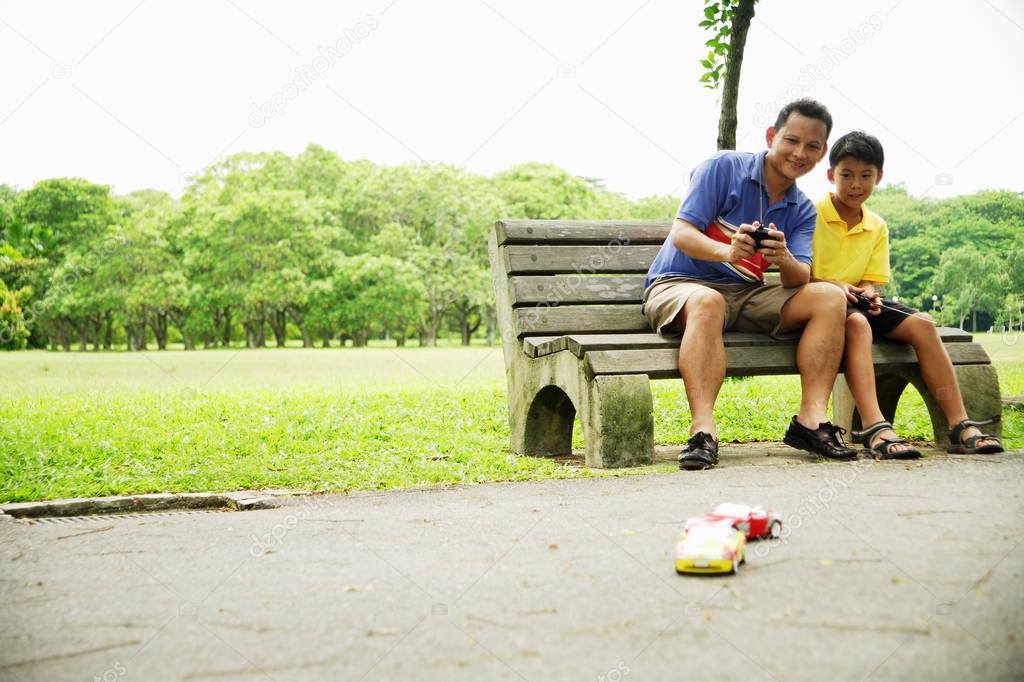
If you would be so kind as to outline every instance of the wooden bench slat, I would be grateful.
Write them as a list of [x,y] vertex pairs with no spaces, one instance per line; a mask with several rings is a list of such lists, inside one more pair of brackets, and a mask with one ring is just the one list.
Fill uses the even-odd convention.
[[623,305],[598,305],[535,307],[520,308],[513,310],[517,325],[518,335],[548,335],[561,334],[641,331],[645,332],[650,331],[650,326],[641,313],[639,304],[625,304]]
[[[664,336],[652,333],[591,334],[572,334],[563,336],[527,337],[527,339],[565,339],[567,344],[558,344],[537,342],[530,345],[536,354],[530,356],[537,357],[561,350],[567,350],[581,358],[588,352],[603,350],[636,350],[669,348],[679,350],[680,336]],[[799,339],[799,335],[788,335],[775,339],[763,334],[735,332],[726,332],[723,337],[725,347],[770,346],[794,346]],[[971,335],[957,328],[939,327],[940,338],[946,343],[962,343],[971,341]],[[879,340],[876,344],[890,344],[894,342]]]
[[532,357],[538,357],[561,351],[567,349],[569,337],[562,335],[556,336],[545,336],[525,337],[523,340],[523,352]]
[[[680,336],[668,337],[653,333],[638,333],[634,334],[575,334],[567,336],[568,344],[567,349],[578,357],[583,357],[586,353],[601,350],[637,350],[670,348],[678,351],[681,340]],[[725,332],[723,339],[725,347],[774,346],[786,346],[795,345],[798,339],[796,335],[773,339],[763,334],[732,332]]]
[[554,241],[571,242],[605,243],[616,241],[625,244],[661,244],[671,229],[671,221],[636,222],[632,221],[501,220],[496,223],[497,245],[512,243],[541,243]]
[[560,304],[573,304],[623,302],[633,302],[639,305],[642,298],[644,275],[611,276],[570,274],[550,276],[515,276],[510,278],[510,288],[511,304],[516,305],[541,303]]
[[646,274],[660,247],[655,245],[645,246],[617,246],[597,245],[553,246],[544,245],[540,246],[501,246],[507,274],[552,273],[592,274],[597,272],[618,273],[639,273]]
[[[608,350],[587,352],[584,358],[584,367],[588,376],[616,374],[648,374],[651,379],[679,377],[677,366],[678,349],[630,350]],[[743,376],[753,374],[797,374],[794,346],[749,346],[745,347],[726,347],[728,376]],[[876,369],[895,365],[916,364],[917,358],[913,348],[906,344],[876,344],[873,348],[873,358]],[[991,361],[981,345],[972,343],[956,343],[946,346],[953,365],[987,364]]]

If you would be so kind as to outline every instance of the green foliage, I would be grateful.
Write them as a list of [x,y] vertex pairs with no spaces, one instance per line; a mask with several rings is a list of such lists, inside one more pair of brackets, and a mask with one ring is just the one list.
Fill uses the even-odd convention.
[[[734,19],[741,0],[705,0],[702,20],[698,25],[711,33],[712,37],[703,44],[709,51],[706,56],[699,61],[705,70],[699,80],[707,89],[717,89],[725,79],[728,64],[727,57],[735,28]],[[756,4],[756,0],[750,4]]]
[[3,280],[0,278],[0,350],[18,350],[26,347],[30,333],[25,322],[24,312],[21,303],[22,299],[27,298],[31,291],[28,287],[15,291],[9,290]]
[[44,257],[56,262],[68,248],[87,243],[103,233],[116,211],[108,186],[95,184],[81,178],[56,178],[39,182],[31,189],[18,194],[14,207],[15,219],[15,229],[11,243],[25,255]]
[[596,202],[596,190],[587,182],[554,165],[532,162],[514,166],[495,175],[493,181],[507,207],[507,216],[511,218],[542,219],[577,219],[590,216]]
[[963,324],[968,317],[982,329],[1002,315],[1006,296],[1013,292],[1024,293],[1024,247],[1020,246],[1018,236],[1024,223],[1024,197],[1006,191],[985,191],[940,201],[910,197],[903,186],[897,185],[878,190],[871,196],[870,207],[885,219],[890,229],[890,255],[894,286],[889,287],[888,294],[898,293],[901,299],[918,308],[932,310],[932,296],[940,297],[939,309],[932,312],[945,324]]
[[[361,344],[384,336],[401,345],[412,335],[428,347],[452,330],[467,344],[484,324],[493,331],[494,308],[485,238],[496,218],[643,220],[672,221],[679,197],[653,196],[633,201],[606,189],[599,179],[578,177],[551,164],[525,162],[486,179],[447,164],[415,163],[392,167],[346,159],[313,144],[295,157],[278,152],[233,154],[196,174],[181,200],[150,189],[112,198],[108,188],[79,179],[55,178],[20,192],[0,184],[0,281],[17,293],[30,346],[109,348],[122,340],[131,350],[182,342],[186,348],[236,345],[265,346],[267,328],[280,346],[298,335],[306,346],[343,337]],[[1009,192],[988,192],[942,201],[918,199],[899,186],[877,190],[870,203],[890,224],[893,279],[888,291],[925,310],[940,292],[949,301],[941,314],[956,323],[964,310],[983,325],[1010,318],[1015,302],[1008,294],[1024,295],[1024,249],[1016,238],[1024,219],[1024,198]],[[986,266],[985,286],[964,291],[960,274],[939,281],[940,257],[972,244],[983,257],[996,253],[1005,265]],[[736,3],[715,3],[718,18]]]

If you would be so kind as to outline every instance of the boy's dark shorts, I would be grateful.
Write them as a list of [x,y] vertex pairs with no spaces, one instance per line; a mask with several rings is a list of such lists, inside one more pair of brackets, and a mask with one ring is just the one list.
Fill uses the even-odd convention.
[[874,338],[888,335],[892,332],[908,317],[917,313],[918,311],[893,300],[882,298],[882,304],[887,307],[882,308],[879,315],[868,315],[852,306],[848,306],[846,315],[855,314],[864,315],[869,322]]

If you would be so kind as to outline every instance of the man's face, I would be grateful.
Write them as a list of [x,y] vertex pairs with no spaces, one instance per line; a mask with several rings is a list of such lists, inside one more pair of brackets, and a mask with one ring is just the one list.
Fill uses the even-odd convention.
[[827,132],[825,123],[817,119],[804,116],[794,111],[789,117],[785,124],[779,128],[769,127],[766,137],[769,148],[766,161],[779,175],[793,181],[809,172],[827,153]]
[[882,173],[875,165],[850,157],[845,157],[833,168],[829,168],[828,177],[835,185],[834,195],[842,204],[851,209],[859,209],[872,193],[877,182],[881,180]]

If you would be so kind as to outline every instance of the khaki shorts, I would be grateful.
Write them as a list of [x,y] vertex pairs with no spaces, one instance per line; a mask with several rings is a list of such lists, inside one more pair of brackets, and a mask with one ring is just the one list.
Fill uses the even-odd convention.
[[644,293],[642,311],[655,332],[668,336],[681,334],[683,324],[680,315],[687,300],[695,292],[704,289],[713,289],[723,296],[726,306],[724,330],[731,331],[767,333],[774,337],[779,336],[780,315],[783,306],[801,287],[785,288],[777,284],[744,283],[721,284],[679,277],[671,277],[657,280],[650,285]]

